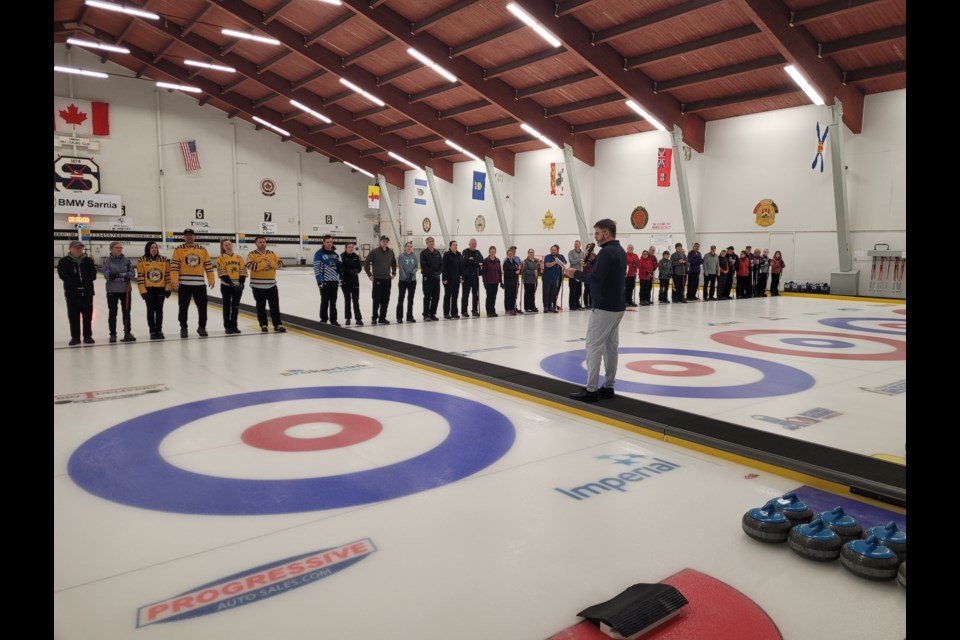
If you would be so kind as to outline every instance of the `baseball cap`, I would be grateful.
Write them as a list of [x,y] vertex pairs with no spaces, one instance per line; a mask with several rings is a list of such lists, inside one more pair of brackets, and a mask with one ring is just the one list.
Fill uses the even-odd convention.
[[195,235],[195,231],[191,228],[187,228],[183,230],[183,235]]
[[74,240],[69,243],[69,248],[73,248],[77,247],[84,248],[84,244],[78,240]]
[[379,239],[381,241],[385,240],[389,241],[389,237],[385,235],[381,235]]

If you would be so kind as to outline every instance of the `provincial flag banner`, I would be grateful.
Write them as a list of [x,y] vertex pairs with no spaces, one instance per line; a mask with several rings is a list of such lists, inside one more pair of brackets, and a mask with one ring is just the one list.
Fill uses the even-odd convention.
[[672,148],[658,148],[657,180],[657,187],[669,187],[672,161]]
[[186,171],[191,172],[199,170],[201,168],[197,152],[196,144],[194,140],[184,141],[179,143],[183,158]]
[[473,171],[472,200],[479,200],[483,201],[485,198],[485,186],[486,174],[483,172]]
[[380,187],[375,185],[367,185],[367,196],[368,208],[373,209],[379,209],[380,205]]
[[109,103],[97,102],[54,96],[54,132],[73,135],[82,135],[105,136],[109,135]]
[[418,205],[427,205],[428,191],[428,184],[426,180],[417,178],[415,181],[415,192],[414,203]]
[[550,163],[550,195],[563,196],[565,191],[565,163]]

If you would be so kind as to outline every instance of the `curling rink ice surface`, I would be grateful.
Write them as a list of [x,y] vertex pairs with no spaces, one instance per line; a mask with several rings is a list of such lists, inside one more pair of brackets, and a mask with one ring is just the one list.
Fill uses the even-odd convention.
[[[165,305],[165,342],[149,342],[142,300],[133,300],[135,344],[107,345],[106,297],[98,280],[93,345],[70,348],[62,288],[54,277],[54,637],[64,640],[263,638],[537,640],[553,637],[579,622],[577,611],[615,596],[633,583],[659,582],[686,570],[699,581],[719,581],[768,621],[777,634],[717,618],[710,633],[685,627],[685,620],[709,604],[689,595],[690,603],[658,638],[801,638],[815,628],[834,637],[876,639],[906,637],[906,594],[896,581],[870,582],[833,563],[811,563],[783,546],[757,543],[741,532],[742,513],[794,488],[818,511],[842,504],[869,527],[894,519],[906,526],[902,510],[822,492],[799,482],[592,420],[587,412],[565,411],[337,344],[302,332],[260,334],[252,317],[241,314],[242,336],[224,336],[218,307],[211,305],[206,340],[196,337],[196,310],[191,306],[189,340],[179,340],[175,295]],[[627,313],[621,328],[620,391],[648,401],[865,454],[904,455],[905,393],[894,393],[895,382],[905,379],[905,305],[785,298],[646,307]],[[588,312],[370,327],[369,287],[363,286],[364,331],[560,378],[576,378],[579,355],[570,356],[554,369],[549,359],[580,350]],[[317,319],[318,292],[308,269],[281,272],[280,297],[283,312]],[[752,416],[788,417],[824,408],[839,414],[792,431]],[[716,335],[736,331],[739,342],[720,343]],[[791,369],[762,373],[763,362]],[[604,491],[576,490],[607,480]]]

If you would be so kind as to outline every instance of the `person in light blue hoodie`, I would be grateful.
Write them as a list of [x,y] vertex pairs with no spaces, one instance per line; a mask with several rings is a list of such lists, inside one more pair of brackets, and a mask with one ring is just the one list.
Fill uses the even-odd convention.
[[413,244],[409,241],[405,243],[404,250],[397,260],[399,274],[398,285],[398,303],[396,309],[396,323],[403,323],[403,312],[405,295],[407,301],[406,320],[409,324],[417,322],[413,316],[413,307],[417,281],[417,273],[419,266],[419,259],[413,252]]
[[122,317],[124,332],[122,342],[132,342],[137,340],[131,333],[131,319],[132,283],[136,281],[136,270],[134,265],[123,253],[123,246],[119,241],[110,242],[110,255],[104,258],[102,264],[102,270],[106,284],[108,310],[109,342],[113,343],[117,342],[117,319],[118,303],[122,312]]

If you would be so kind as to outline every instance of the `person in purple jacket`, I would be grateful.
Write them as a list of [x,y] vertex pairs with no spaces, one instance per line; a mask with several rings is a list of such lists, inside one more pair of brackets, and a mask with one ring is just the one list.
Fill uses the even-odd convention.
[[502,268],[501,264],[496,255],[496,247],[490,246],[488,250],[488,256],[481,262],[480,273],[486,293],[486,312],[488,317],[497,317],[496,308],[496,301],[498,289],[503,286]]

